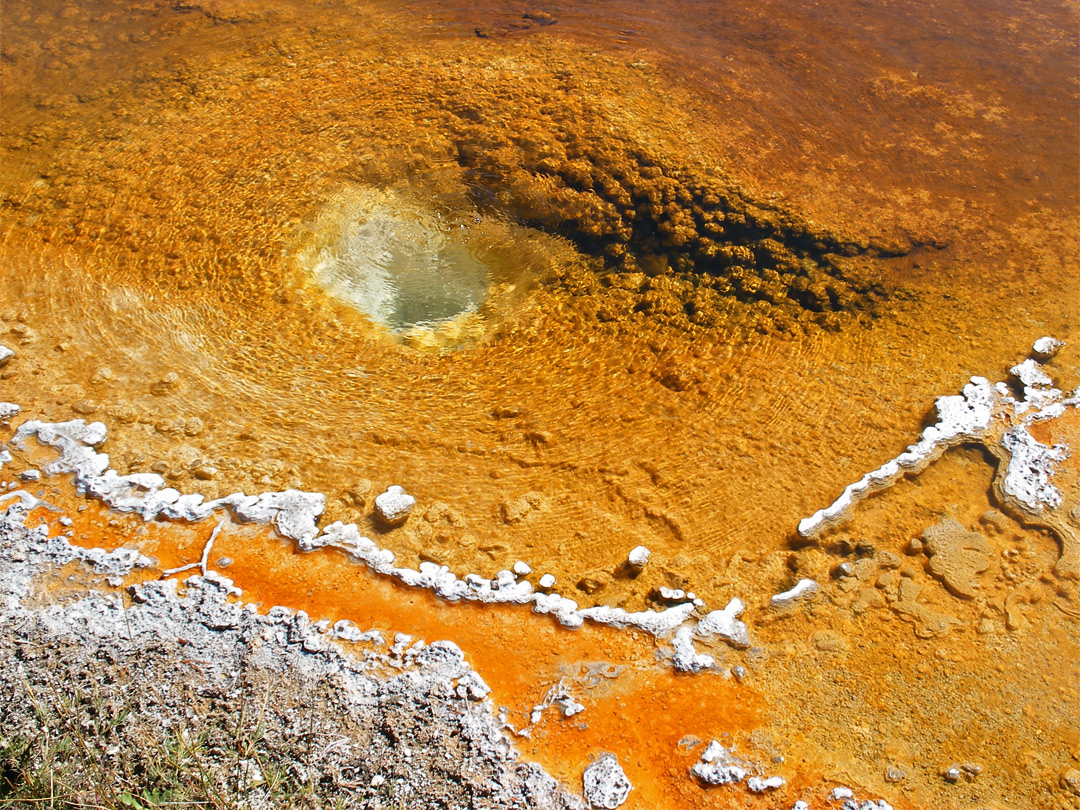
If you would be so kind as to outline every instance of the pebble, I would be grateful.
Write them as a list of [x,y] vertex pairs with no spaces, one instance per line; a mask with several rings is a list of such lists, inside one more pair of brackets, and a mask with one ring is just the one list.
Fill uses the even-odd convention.
[[1080,770],[1074,768],[1070,768],[1062,774],[1060,781],[1062,787],[1072,793],[1073,795],[1080,796]]
[[1035,355],[1042,359],[1048,359],[1056,354],[1065,345],[1064,341],[1048,336],[1044,336],[1035,341],[1032,348]]
[[4,402],[0,402],[0,421],[11,419],[21,411],[20,406],[13,403]]
[[854,794],[850,788],[844,787],[835,787],[830,793],[828,798],[832,801],[836,801],[853,798]]
[[28,469],[20,473],[19,477],[22,481],[29,482],[33,482],[40,481],[42,477],[40,471],[33,469]]
[[14,356],[14,352],[6,346],[0,345],[0,367],[5,366]]
[[632,549],[628,556],[628,561],[630,565],[636,568],[643,568],[648,562],[651,556],[651,552],[647,547],[639,545]]
[[785,592],[773,595],[770,600],[771,604],[775,607],[781,607],[793,604],[795,602],[811,595],[818,591],[820,587],[816,581],[804,578],[799,580],[794,587]]
[[83,415],[90,415],[97,412],[100,409],[97,403],[89,399],[85,399],[83,400],[79,400],[72,404],[72,409],[76,414]]
[[416,500],[413,496],[406,494],[401,486],[394,485],[389,487],[386,491],[375,498],[375,512],[379,519],[391,526],[401,525],[405,522],[416,504]]
[[552,588],[556,583],[556,578],[550,574],[545,574],[540,578],[538,583],[541,588],[548,589]]
[[513,572],[519,576],[526,576],[532,572],[532,570],[530,566],[524,562],[519,560],[512,565]]

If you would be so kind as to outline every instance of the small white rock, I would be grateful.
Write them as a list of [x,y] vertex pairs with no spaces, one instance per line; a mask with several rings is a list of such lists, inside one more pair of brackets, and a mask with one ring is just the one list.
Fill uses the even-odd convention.
[[2,367],[10,361],[14,355],[13,351],[5,346],[0,345],[0,367]]
[[[1044,336],[1035,341],[1032,348],[1035,355],[1043,359],[1048,359],[1056,354],[1065,345],[1064,341],[1048,336]],[[0,347],[0,356],[2,356],[2,347]]]
[[614,810],[625,802],[632,788],[615,755],[609,753],[601,756],[585,769],[583,777],[585,799],[593,806],[607,810]]
[[540,578],[538,583],[541,588],[548,589],[552,588],[556,583],[556,578],[550,574],[545,574]]
[[28,469],[19,474],[20,479],[25,482],[36,482],[41,480],[41,472],[35,469]]
[[691,767],[691,773],[706,785],[723,785],[739,783],[745,779],[749,771],[751,764],[734,755],[733,751],[723,746],[718,741],[712,740],[701,756],[700,761]]
[[809,805],[804,800],[799,800],[795,802],[791,810],[809,810]]
[[4,402],[0,402],[0,421],[4,421],[9,420],[18,415],[21,409],[20,406],[14,403]]
[[777,594],[771,597],[771,604],[776,607],[781,607],[789,605],[818,591],[820,586],[816,581],[809,579],[800,579],[793,588],[785,592]]
[[73,522],[71,518],[65,515],[60,517],[58,522],[63,526],[68,527],[72,526]]
[[520,560],[515,562],[512,568],[514,573],[519,576],[526,576],[532,572],[531,566]]
[[1011,374],[1018,378],[1026,389],[1050,388],[1053,384],[1053,380],[1036,360],[1028,359],[1009,369]]
[[785,783],[785,779],[780,776],[774,776],[764,779],[757,777],[750,777],[747,781],[747,788],[753,793],[759,794],[782,787]]
[[850,788],[844,787],[835,787],[830,793],[828,798],[832,801],[836,801],[853,798],[854,794]]
[[375,498],[375,510],[379,518],[388,525],[399,525],[405,522],[417,502],[413,496],[406,494],[402,487],[394,485],[389,487],[385,492]]
[[643,568],[648,562],[651,556],[651,552],[647,547],[639,545],[632,549],[628,556],[628,561],[634,568]]

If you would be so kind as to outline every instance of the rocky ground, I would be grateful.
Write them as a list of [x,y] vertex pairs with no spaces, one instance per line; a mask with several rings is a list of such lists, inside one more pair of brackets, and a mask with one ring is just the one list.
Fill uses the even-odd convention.
[[[90,554],[48,534],[46,526],[26,527],[26,506],[14,500],[0,516],[0,712],[5,719],[0,737],[0,800],[30,808],[45,799],[63,806],[147,807],[190,802],[219,807],[519,808],[570,808],[582,805],[537,766],[519,762],[484,700],[487,689],[450,641],[427,644],[401,636],[385,647],[379,637],[310,623],[306,615],[279,608],[264,617],[229,599],[228,580],[193,577],[180,597],[175,579],[132,586],[127,595],[90,588],[72,596],[44,590],[42,574],[63,565],[73,579],[102,583],[150,561],[131,553]],[[347,653],[332,635],[361,638]]]

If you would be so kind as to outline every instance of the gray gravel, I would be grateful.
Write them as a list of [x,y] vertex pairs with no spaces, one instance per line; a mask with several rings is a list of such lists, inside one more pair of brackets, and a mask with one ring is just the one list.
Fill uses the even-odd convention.
[[[98,774],[99,799],[182,779],[196,767],[225,804],[257,808],[283,806],[393,808],[580,808],[582,803],[534,764],[522,764],[494,718],[486,687],[452,642],[422,643],[400,636],[392,646],[340,641],[359,633],[340,632],[280,607],[263,616],[229,599],[230,581],[217,576],[146,582],[122,594],[92,587],[150,562],[130,552],[89,554],[47,534],[44,527],[26,528],[24,507],[17,502],[0,515],[0,751],[7,751],[2,778],[10,780],[19,768],[32,768],[47,736],[74,730],[82,748],[65,760],[75,773]],[[70,596],[40,590],[41,575],[66,563],[77,567],[90,586]],[[17,740],[33,743],[19,764],[11,761]],[[157,751],[176,755],[163,764]]]

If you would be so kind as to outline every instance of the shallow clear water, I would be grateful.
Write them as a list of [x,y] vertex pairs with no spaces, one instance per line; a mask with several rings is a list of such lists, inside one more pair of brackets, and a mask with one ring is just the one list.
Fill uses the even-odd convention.
[[464,223],[455,229],[448,223],[444,225],[435,213],[403,208],[393,199],[371,201],[347,212],[336,240],[319,250],[310,271],[319,285],[331,295],[353,306],[397,333],[415,327],[432,327],[461,315],[475,312],[485,301],[492,281],[490,269],[468,244],[469,234]]

